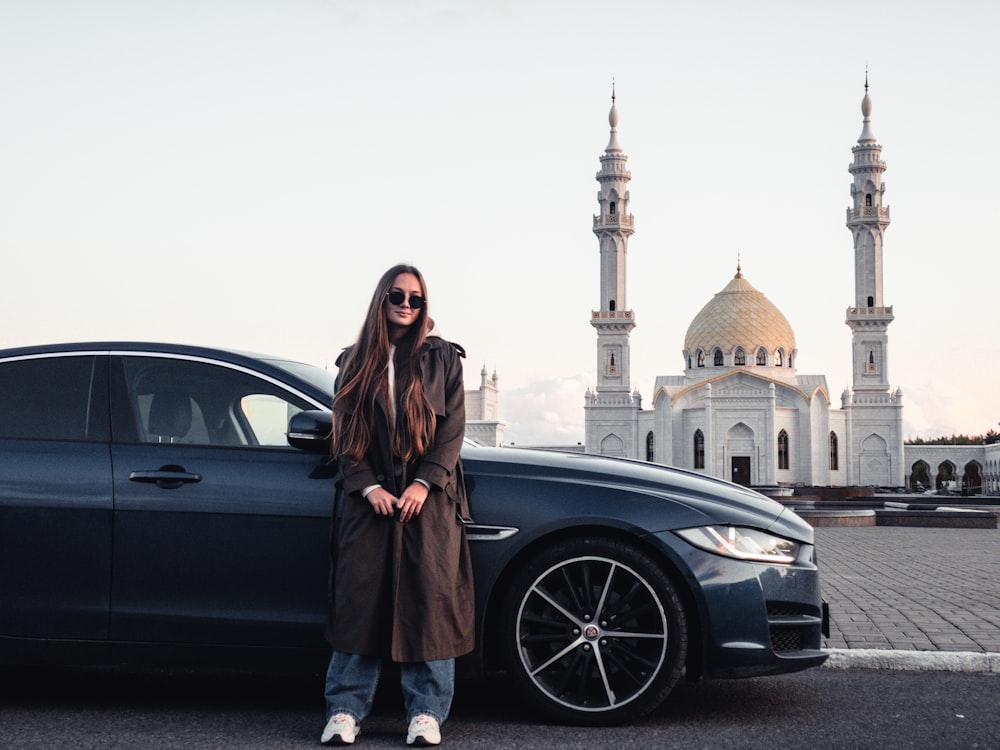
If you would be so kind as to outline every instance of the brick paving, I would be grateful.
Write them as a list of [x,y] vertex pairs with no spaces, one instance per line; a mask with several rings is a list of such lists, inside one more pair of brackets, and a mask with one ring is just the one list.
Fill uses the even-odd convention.
[[1000,530],[903,527],[821,527],[815,529],[823,595],[831,606],[831,637],[824,639],[824,647],[838,649],[897,649],[902,650],[1000,653]]

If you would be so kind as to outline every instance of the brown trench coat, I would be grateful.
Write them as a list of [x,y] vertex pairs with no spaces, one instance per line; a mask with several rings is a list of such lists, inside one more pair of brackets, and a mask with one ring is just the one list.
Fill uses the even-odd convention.
[[[472,567],[463,520],[470,517],[459,457],[465,429],[464,384],[461,361],[464,350],[435,336],[428,336],[419,358],[419,374],[437,417],[434,445],[421,459],[404,467],[402,477],[394,476],[388,417],[384,404],[379,402],[377,423],[367,457],[356,464],[339,457],[340,515],[333,525],[330,608],[327,630],[328,640],[337,651],[390,658],[397,663],[453,658],[473,650],[475,625]],[[376,514],[360,490],[378,483],[398,496],[408,484],[419,477],[432,487],[419,514],[403,524],[397,518]]]

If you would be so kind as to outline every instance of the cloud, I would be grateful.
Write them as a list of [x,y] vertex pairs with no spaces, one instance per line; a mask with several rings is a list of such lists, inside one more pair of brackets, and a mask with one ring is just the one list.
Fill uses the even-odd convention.
[[506,423],[504,444],[543,446],[563,446],[584,443],[584,396],[589,383],[584,375],[530,380],[525,386],[504,390],[501,385],[499,409],[501,417]]
[[904,397],[903,406],[904,438],[919,436],[926,438],[948,437],[954,435],[981,435],[996,427],[1000,417],[1000,405],[995,397],[980,386],[964,387],[963,382],[945,382],[921,383],[903,387]]

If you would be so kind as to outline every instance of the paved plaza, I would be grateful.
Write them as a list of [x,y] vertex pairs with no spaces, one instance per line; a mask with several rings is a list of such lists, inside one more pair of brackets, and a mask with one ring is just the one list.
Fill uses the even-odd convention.
[[823,595],[831,606],[831,636],[824,640],[824,647],[832,649],[871,649],[916,651],[1000,653],[1000,530],[893,527],[823,527],[815,529]]

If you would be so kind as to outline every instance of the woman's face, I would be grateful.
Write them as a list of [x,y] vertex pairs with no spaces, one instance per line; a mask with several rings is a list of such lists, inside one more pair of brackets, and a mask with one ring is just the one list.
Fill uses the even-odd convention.
[[[411,305],[411,297],[416,296],[422,298],[423,292],[419,281],[416,276],[410,273],[401,273],[395,279],[392,284],[383,304],[386,318],[390,328],[401,334],[421,316],[422,303],[419,308]],[[397,297],[399,292],[403,293],[403,298],[398,304],[394,304],[390,298]]]

